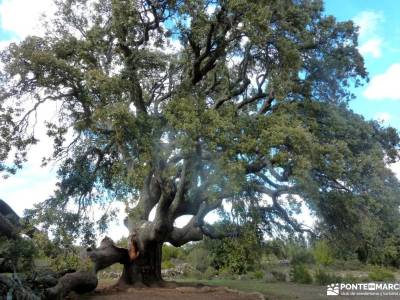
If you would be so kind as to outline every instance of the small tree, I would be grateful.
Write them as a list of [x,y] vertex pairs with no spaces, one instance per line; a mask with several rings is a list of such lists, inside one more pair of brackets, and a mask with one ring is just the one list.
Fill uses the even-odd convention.
[[333,253],[330,247],[326,241],[322,240],[316,242],[313,249],[313,255],[316,262],[321,265],[327,266],[333,263],[334,261]]

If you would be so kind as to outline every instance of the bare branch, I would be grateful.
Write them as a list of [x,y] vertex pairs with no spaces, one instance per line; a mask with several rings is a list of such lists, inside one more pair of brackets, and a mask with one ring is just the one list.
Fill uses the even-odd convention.
[[265,100],[263,105],[259,111],[258,114],[264,114],[268,111],[270,110],[272,103],[275,98],[274,94],[274,90],[275,89],[271,88],[268,95],[268,98]]

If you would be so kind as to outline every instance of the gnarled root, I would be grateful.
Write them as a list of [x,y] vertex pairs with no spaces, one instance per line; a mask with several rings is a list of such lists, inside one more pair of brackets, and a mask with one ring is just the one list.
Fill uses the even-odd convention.
[[81,272],[68,273],[59,279],[57,285],[46,290],[46,295],[47,299],[62,299],[70,292],[75,292],[79,294],[90,292],[96,289],[98,283],[97,272],[115,263],[128,264],[130,261],[128,250],[124,248],[117,247],[111,239],[106,236],[102,241],[99,248],[94,249],[88,248],[87,251],[87,255],[94,264],[93,270],[88,272]]
[[64,299],[62,298],[72,291],[81,294],[93,291],[97,287],[98,281],[96,274],[93,272],[76,272],[72,273],[68,273],[59,279],[57,285],[53,287],[46,290],[46,298],[49,299]]

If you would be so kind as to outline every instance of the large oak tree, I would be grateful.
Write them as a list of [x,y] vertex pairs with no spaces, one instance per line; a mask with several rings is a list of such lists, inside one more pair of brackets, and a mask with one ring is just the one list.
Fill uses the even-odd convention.
[[[125,221],[130,233],[128,250],[116,247],[106,238],[99,249],[88,249],[96,264],[96,270],[117,262],[125,264],[121,282],[132,284],[136,282],[153,283],[161,280],[161,245],[166,242],[176,246],[208,237],[217,238],[238,232],[219,232],[204,220],[205,216],[226,202],[254,208],[260,213],[264,229],[271,231],[289,227],[299,231],[307,230],[290,215],[300,200],[307,204],[331,231],[344,231],[351,228],[358,216],[398,218],[398,182],[385,164],[397,160],[399,140],[395,130],[366,121],[348,109],[347,104],[352,97],[351,87],[360,85],[367,77],[362,58],[357,49],[357,30],[351,21],[339,22],[324,13],[321,1],[303,0],[186,0],[95,0],[58,0],[56,18],[49,23],[48,32],[44,37],[31,36],[19,43],[11,44],[1,55],[2,64],[0,99],[0,169],[13,173],[24,161],[30,145],[36,143],[34,128],[35,114],[45,102],[57,102],[57,120],[47,123],[48,135],[54,139],[54,154],[49,159],[60,160],[58,188],[53,197],[42,202],[29,214],[38,221],[58,229],[59,235],[85,233],[89,240],[92,224],[84,212],[92,205],[118,199],[129,199],[132,204]],[[182,215],[193,215],[188,224],[182,228],[174,227],[174,221]],[[72,274],[68,280],[70,287],[78,284]],[[155,219],[149,222],[149,214],[155,207]],[[87,279],[86,274],[78,273],[76,278]]]

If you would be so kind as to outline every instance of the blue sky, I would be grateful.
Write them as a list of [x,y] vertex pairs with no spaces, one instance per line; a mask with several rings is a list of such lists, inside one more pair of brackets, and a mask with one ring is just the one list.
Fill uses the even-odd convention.
[[359,43],[360,49],[365,49],[362,53],[364,57],[366,66],[370,76],[370,83],[364,87],[358,88],[355,92],[357,98],[349,104],[354,111],[363,115],[368,119],[373,119],[381,117],[386,120],[386,123],[400,130],[400,2],[396,0],[329,0],[325,2],[326,12],[335,16],[338,20],[342,21],[352,19],[361,26],[360,31]]
[[[400,1],[394,0],[327,0],[325,3],[326,13],[334,15],[340,21],[353,19],[360,27],[359,49],[363,56],[370,75],[370,82],[364,86],[354,90],[357,98],[349,104],[354,111],[363,115],[368,119],[380,119],[387,125],[393,126],[400,130]],[[5,181],[0,178],[0,197],[8,202],[18,213],[22,214],[24,208],[32,207],[33,203],[45,199],[54,191],[56,165],[40,169],[40,161],[42,156],[50,151],[49,142],[43,134],[42,143],[32,148],[29,157],[29,162],[24,169],[15,176]],[[0,0],[0,48],[12,41],[18,41],[30,34],[39,34],[44,31],[36,25],[42,11],[51,14],[53,10],[52,0]],[[112,237],[119,236],[125,232],[120,230],[122,224],[116,224],[113,230]],[[53,108],[49,106],[42,111],[42,117],[46,118]],[[400,174],[400,164],[396,164],[393,168],[397,174]]]

